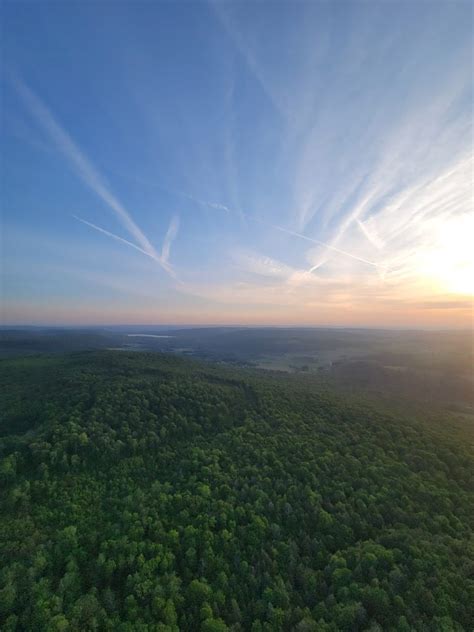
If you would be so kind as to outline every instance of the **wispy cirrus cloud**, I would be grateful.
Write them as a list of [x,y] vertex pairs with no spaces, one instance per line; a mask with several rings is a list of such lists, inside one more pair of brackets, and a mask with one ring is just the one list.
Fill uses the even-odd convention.
[[232,14],[231,5],[227,5],[213,0],[209,4],[219,22],[231,39],[238,51],[245,61],[249,69],[255,78],[268,99],[279,114],[286,118],[288,113],[284,103],[279,94],[274,88],[272,82],[268,79],[267,74],[260,64],[258,57],[255,53],[251,45],[246,41],[245,34],[242,32]]
[[197,204],[211,209],[218,210],[240,217],[260,225],[274,231],[277,231],[315,245],[321,246],[338,254],[347,257],[376,268],[383,264],[362,257],[342,249],[333,244],[321,240],[276,224],[269,222],[254,214],[231,208],[221,203],[203,200],[182,191],[177,191],[176,193],[183,196]]
[[[438,69],[441,91],[434,85],[423,91],[423,82],[416,72],[419,65],[429,68],[432,63],[424,57],[426,50],[413,50],[413,59],[396,65],[390,79],[382,79],[373,66],[393,65],[393,49],[381,50],[380,62],[359,59],[358,65],[354,61],[353,72],[363,82],[359,90],[354,92],[353,79],[340,72],[328,89],[327,98],[323,96],[305,136],[294,148],[294,207],[298,212],[294,219],[298,230],[303,230],[314,222],[327,233],[337,234],[357,219],[364,219],[371,214],[385,197],[433,180],[446,166],[446,161],[456,162],[466,150],[466,137],[470,132],[472,117],[462,104],[469,96],[469,60],[472,54],[469,45],[460,49],[458,63],[452,67],[446,65]],[[401,34],[394,30],[391,37],[401,46]],[[347,47],[346,57],[358,59],[353,50]],[[383,110],[374,106],[382,100],[387,105]]]
[[[302,284],[311,284],[311,274],[317,271],[334,278],[352,278],[354,294],[367,282],[379,285],[379,294],[402,291],[398,284],[405,282],[418,287],[424,272],[423,261],[433,258],[440,226],[453,224],[472,204],[472,171],[466,151],[472,127],[471,111],[462,105],[472,92],[468,69],[472,64],[468,40],[449,50],[442,63],[435,64],[432,53],[432,33],[448,42],[452,14],[441,27],[431,15],[418,33],[415,23],[409,25],[410,37],[399,27],[389,29],[388,37],[380,38],[380,32],[388,27],[385,13],[375,8],[344,41],[336,43],[330,36],[331,12],[315,10],[322,27],[311,21],[312,7],[292,11],[284,31],[288,61],[293,61],[290,73],[275,72],[278,51],[261,36],[265,12],[256,7],[249,11],[212,2],[215,15],[281,118],[279,153],[272,164],[281,180],[293,188],[293,195],[280,210],[281,221],[274,221],[270,210],[263,215],[244,214],[252,223],[261,225],[266,243],[270,242],[269,232],[280,233],[308,244],[305,255],[310,265],[306,271],[291,267]],[[254,269],[268,274],[282,270],[263,255],[254,255]],[[445,268],[453,268],[452,254],[445,257]],[[331,73],[324,73],[324,62],[331,60]],[[298,25],[298,38],[293,38],[292,25]],[[292,274],[281,277],[285,284]]]
[[105,180],[63,127],[58,122],[51,111],[45,104],[17,74],[11,78],[17,91],[32,115],[53,142],[56,147],[67,160],[73,170],[83,183],[101,199],[114,214],[125,229],[136,240],[137,245],[110,232],[92,223],[77,217],[78,220],[92,228],[145,254],[161,265],[170,274],[172,270],[168,260],[171,243],[175,237],[178,229],[178,220],[173,218],[165,238],[162,255],[159,254],[124,206],[111,191]]
[[169,265],[169,259],[171,246],[178,232],[179,226],[179,217],[175,215],[171,219],[168,229],[165,236],[162,248],[160,260],[163,265]]
[[95,224],[73,214],[73,217],[85,225],[107,236],[136,250],[149,257],[162,266],[170,276],[176,279],[176,274],[173,267],[169,262],[169,260],[171,245],[178,231],[179,225],[179,219],[176,215],[171,219],[170,224],[165,237],[161,254],[153,256],[148,252],[135,244],[115,234],[100,227]]
[[281,281],[288,281],[296,271],[294,268],[274,259],[274,258],[262,255],[258,253],[241,250],[232,253],[233,260],[239,269],[252,274],[263,277],[277,279]]
[[356,222],[362,232],[369,242],[373,245],[379,250],[383,248],[384,243],[369,225],[369,219],[367,222],[363,222],[357,218]]
[[[75,219],[87,226],[105,235],[138,251],[147,256],[151,256],[149,253],[135,244],[115,234],[100,227],[93,223],[86,220],[75,215],[72,215]],[[150,258],[156,260],[155,256]]]

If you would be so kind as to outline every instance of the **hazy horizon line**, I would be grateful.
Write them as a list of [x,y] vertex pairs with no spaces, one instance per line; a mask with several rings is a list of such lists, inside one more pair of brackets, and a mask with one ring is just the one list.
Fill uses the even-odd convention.
[[146,324],[132,323],[110,324],[48,324],[0,324],[0,331],[14,329],[61,329],[66,330],[89,329],[100,329],[139,328],[143,329],[153,328],[183,330],[192,329],[291,329],[311,330],[313,329],[326,330],[360,330],[393,331],[429,331],[433,332],[438,331],[442,332],[447,331],[470,332],[474,333],[474,327],[438,326],[406,326],[400,325],[396,326],[356,325],[325,325],[277,324],[248,324],[234,323],[230,324],[208,323],[198,323],[174,324],[170,323],[160,324]]

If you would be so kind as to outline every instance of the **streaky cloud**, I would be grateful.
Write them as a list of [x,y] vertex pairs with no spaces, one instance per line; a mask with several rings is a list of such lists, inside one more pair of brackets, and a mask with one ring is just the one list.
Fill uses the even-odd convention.
[[156,259],[153,257],[146,251],[135,244],[107,230],[100,227],[93,223],[86,220],[75,215],[72,215],[72,217],[85,225],[90,227],[103,234],[117,241],[125,244],[131,247],[156,261]]
[[112,210],[126,230],[136,239],[142,250],[159,262],[160,257],[148,239],[132,218],[130,214],[110,190],[103,178],[70,136],[57,121],[50,110],[43,102],[25,83],[19,76],[15,75],[12,79],[18,93],[33,116],[53,141],[58,149],[68,160],[81,180]]
[[[309,237],[301,233],[296,232],[277,225],[271,224],[264,222],[265,224],[274,229],[298,238],[323,247],[362,263],[375,267],[375,268],[384,267],[384,265],[361,257],[341,249],[333,245],[314,238]],[[311,267],[310,272],[311,272],[319,267],[319,265]],[[256,220],[262,223],[262,220]]]
[[[221,210],[227,213],[242,217],[272,229],[306,241],[313,244],[321,246],[344,256],[376,268],[385,267],[383,264],[360,257],[343,249],[339,248],[334,245],[286,228],[266,221],[249,213],[239,210],[231,208],[229,206],[216,202],[208,201],[201,199],[182,191],[167,189],[169,193],[173,193],[185,197],[196,204],[216,210]],[[317,265],[312,268],[311,272],[321,266]]]
[[252,274],[264,277],[277,279],[287,281],[298,271],[287,265],[270,257],[247,251],[238,251],[233,254],[233,258],[238,267]]
[[[135,244],[105,229],[100,227],[95,224],[77,216],[73,215],[74,218],[80,222],[113,239],[130,247],[140,252],[161,265],[172,277],[176,278],[174,271],[167,259],[163,259],[163,257],[158,255],[153,255]],[[168,255],[169,253],[169,246],[168,248]]]
[[356,219],[357,224],[363,234],[367,239],[370,243],[378,249],[382,249],[384,245],[383,241],[375,234],[373,230],[370,229],[366,222],[361,221],[360,219]]
[[161,263],[168,265],[168,262],[170,254],[170,249],[173,242],[176,237],[179,227],[179,216],[173,216],[171,220],[166,234],[164,240],[161,255]]
[[226,8],[225,4],[214,0],[210,0],[209,4],[221,26],[230,38],[239,53],[245,61],[253,76],[272,105],[275,109],[284,119],[288,119],[288,113],[281,100],[267,79],[265,74],[252,50],[247,44],[244,36],[238,28],[229,11],[230,3]]

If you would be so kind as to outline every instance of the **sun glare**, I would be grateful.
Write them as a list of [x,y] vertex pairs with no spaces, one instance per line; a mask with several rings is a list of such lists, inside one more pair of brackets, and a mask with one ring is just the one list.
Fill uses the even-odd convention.
[[422,260],[421,271],[423,276],[435,283],[438,288],[453,294],[474,295],[474,216],[465,216],[442,226],[438,233],[435,245]]

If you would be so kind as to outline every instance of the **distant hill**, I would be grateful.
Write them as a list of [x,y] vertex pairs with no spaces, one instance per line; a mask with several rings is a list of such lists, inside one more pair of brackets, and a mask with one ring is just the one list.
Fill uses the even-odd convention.
[[205,327],[197,328],[177,328],[158,326],[116,326],[105,328],[36,328],[0,329],[0,357],[14,357],[28,355],[65,353],[92,350],[151,351],[195,358],[237,366],[252,367],[272,372],[305,373],[316,382],[325,382],[342,389],[381,395],[404,402],[417,401],[474,414],[474,346],[473,331],[407,331],[364,329]]

